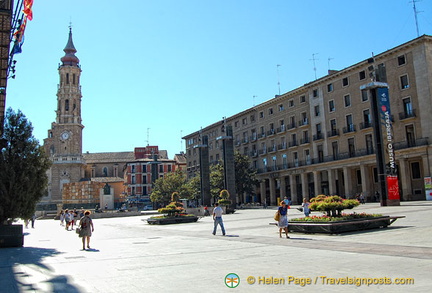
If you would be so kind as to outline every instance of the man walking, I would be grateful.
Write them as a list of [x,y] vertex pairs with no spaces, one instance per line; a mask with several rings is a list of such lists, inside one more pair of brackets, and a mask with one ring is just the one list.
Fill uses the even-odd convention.
[[216,235],[216,233],[217,225],[220,225],[222,232],[223,235],[225,235],[225,230],[222,218],[223,209],[221,207],[220,208],[218,203],[215,203],[214,205],[213,214],[214,226],[213,233],[211,234]]

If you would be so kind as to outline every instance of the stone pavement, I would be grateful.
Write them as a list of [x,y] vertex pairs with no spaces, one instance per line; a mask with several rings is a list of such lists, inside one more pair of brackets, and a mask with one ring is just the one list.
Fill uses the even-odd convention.
[[[211,217],[202,218],[196,223],[159,226],[148,225],[145,220],[149,215],[133,217],[94,219],[95,231],[91,240],[91,250],[81,251],[81,240],[74,232],[66,231],[54,220],[36,220],[35,229],[25,229],[24,248],[0,248],[0,292],[157,292],[338,292],[342,291],[371,292],[377,291],[390,292],[430,292],[432,261],[432,202],[423,201],[418,202],[404,202],[398,207],[381,207],[376,203],[369,203],[356,207],[353,211],[407,217],[397,220],[388,228],[336,235],[291,233],[291,239],[279,238],[277,226],[271,225],[275,208],[238,210],[235,214],[223,215],[228,236],[221,236],[220,229],[215,237],[211,233],[213,223]],[[294,207],[290,212],[289,218],[303,216]],[[236,274],[239,279],[231,278],[230,273]],[[361,281],[373,284],[356,283]]]

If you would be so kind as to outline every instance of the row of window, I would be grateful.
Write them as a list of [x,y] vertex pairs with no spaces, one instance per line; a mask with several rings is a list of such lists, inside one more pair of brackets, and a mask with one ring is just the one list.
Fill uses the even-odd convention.
[[[399,77],[400,89],[408,89],[410,86],[409,81],[408,74],[405,74]],[[349,94],[347,94],[344,97],[345,108],[351,106],[351,98]],[[398,57],[398,65],[400,66],[406,64],[406,59],[404,55]],[[343,87],[349,86],[349,77],[344,77],[341,82]],[[362,102],[368,101],[367,91],[362,91],[361,96]],[[366,74],[365,70],[359,72],[359,81],[366,79]],[[333,83],[329,83],[327,86],[327,92],[332,92],[334,89]],[[319,90],[315,88],[312,92],[312,96],[315,98],[319,96]],[[283,102],[277,106],[278,112],[285,110]],[[288,107],[290,108],[294,107],[294,99],[290,99],[288,102]],[[300,98],[300,104],[305,103],[306,101],[306,96],[303,94]],[[268,109],[268,115],[274,115],[274,108],[272,107]],[[247,124],[247,118],[242,118],[241,122],[242,126]],[[259,118],[264,118],[265,116],[264,111],[259,111]],[[255,116],[253,113],[250,117],[250,123],[255,122]],[[240,121],[234,121],[234,127],[240,127]],[[334,101],[333,103],[333,110],[334,112]]]
[[[159,172],[162,173],[164,172],[164,166],[167,166],[167,172],[171,172],[172,170],[172,165],[170,164],[160,164],[159,167]],[[139,166],[143,166],[142,167],[142,172],[151,172],[151,168],[149,164],[144,164]],[[131,165],[131,173],[136,173],[137,171],[136,165]],[[143,170],[144,169],[145,167],[145,170]]]
[[[148,178],[147,174],[143,174],[141,178],[142,178],[141,182],[138,184],[144,184],[142,185],[148,184],[152,184],[151,179],[149,178],[150,180],[146,179]],[[131,180],[130,184],[137,184],[136,177],[137,176],[133,175],[131,176]],[[159,178],[163,178],[164,176],[164,174],[158,174]]]
[[[408,75],[406,74],[400,77],[400,83],[401,89],[406,89],[410,87],[408,77]],[[351,99],[351,94],[347,94],[343,96],[344,106],[349,108],[352,104]],[[335,102],[334,98],[328,102],[329,104],[329,112],[333,112],[336,111]],[[368,91],[361,91],[361,102],[365,102],[368,101]],[[319,105],[316,105],[314,108],[315,116],[319,116],[320,112]],[[291,108],[295,105],[292,99],[288,102]],[[270,108],[268,109],[269,115],[270,115],[274,114],[273,109],[274,108]],[[246,125],[247,123],[247,119],[243,117],[242,121],[242,125]],[[260,111],[259,116],[260,118],[264,118],[264,111]],[[284,110],[283,104],[278,105],[280,111]],[[238,127],[239,125],[239,121],[235,121],[233,126]],[[253,116],[255,115],[251,115],[251,121],[251,123],[253,119],[254,122],[254,118],[252,119]]]
[[[277,154],[270,156],[270,160],[267,156],[259,160],[253,160],[253,167],[258,170],[263,169],[264,172],[302,166],[303,165],[309,165],[313,163],[320,163],[327,161],[337,160],[343,158],[348,158],[357,156],[374,154],[374,142],[372,134],[365,134],[365,149],[357,149],[354,138],[349,138],[347,141],[348,147],[347,152],[341,153],[339,149],[339,142],[334,140],[331,144],[331,153],[326,158],[324,155],[323,145],[321,144],[316,146],[316,154],[315,158],[312,158],[310,149],[304,149],[302,158],[297,150],[289,153],[291,157],[289,158],[287,153]],[[408,146],[414,146],[415,144],[414,130],[412,125],[406,126],[406,139]],[[252,149],[251,153],[246,146],[243,150],[243,154],[249,156],[254,157],[256,150]]]

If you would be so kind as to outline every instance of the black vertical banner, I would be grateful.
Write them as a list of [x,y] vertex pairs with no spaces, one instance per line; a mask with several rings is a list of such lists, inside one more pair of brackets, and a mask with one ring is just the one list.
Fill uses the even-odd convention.
[[377,92],[381,125],[384,129],[383,142],[385,149],[385,155],[386,177],[388,200],[394,200],[399,201],[400,199],[398,182],[396,161],[395,156],[395,152],[393,143],[394,139],[390,106],[390,102],[389,95],[387,87],[378,87]]

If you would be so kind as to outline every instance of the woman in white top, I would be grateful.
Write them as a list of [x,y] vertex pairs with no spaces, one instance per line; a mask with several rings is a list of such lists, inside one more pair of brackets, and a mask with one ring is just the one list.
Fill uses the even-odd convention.
[[310,211],[309,204],[310,206],[310,204],[306,198],[304,198],[303,201],[302,205],[303,209],[303,210],[305,217],[309,217]]

